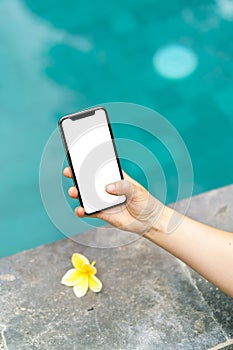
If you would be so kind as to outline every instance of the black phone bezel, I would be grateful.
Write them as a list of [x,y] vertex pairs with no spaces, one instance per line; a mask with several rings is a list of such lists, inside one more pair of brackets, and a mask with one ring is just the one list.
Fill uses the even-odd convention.
[[60,118],[58,122],[58,124],[63,144],[64,148],[65,148],[66,156],[67,159],[72,172],[74,184],[78,191],[79,195],[79,200],[80,204],[84,209],[84,211],[85,215],[90,216],[108,209],[121,205],[126,203],[127,199],[121,203],[116,204],[102,209],[91,213],[86,213],[85,209],[79,188],[78,183],[76,178],[70,154],[67,143],[65,137],[64,131],[62,126],[62,122],[67,119],[77,120],[80,119],[88,117],[94,114],[98,109],[104,110],[109,130],[111,137],[115,155],[117,162],[121,180],[124,180],[123,173],[120,164],[113,133],[108,115],[107,109],[101,106],[100,106],[92,108],[83,110],[72,114],[66,115]]

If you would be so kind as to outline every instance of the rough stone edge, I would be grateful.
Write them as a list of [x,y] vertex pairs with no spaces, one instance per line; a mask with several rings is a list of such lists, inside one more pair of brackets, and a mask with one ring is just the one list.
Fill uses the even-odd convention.
[[[181,271],[185,276],[190,284],[196,289],[200,296],[202,303],[204,303],[210,311],[210,315],[213,320],[213,322],[217,324],[221,330],[224,337],[225,337],[226,341],[208,349],[209,350],[214,350],[227,349],[229,345],[231,350],[233,343],[233,339],[228,338],[228,337],[222,326],[216,319],[206,300],[203,295],[203,294],[196,284],[189,271],[187,265],[177,258],[175,257],[178,261],[181,267]],[[191,197],[190,205],[192,205],[192,200],[193,202],[197,198],[205,197],[208,193],[213,195],[219,192],[225,191],[228,188],[233,188],[233,184],[229,184],[229,185],[201,193]],[[31,251],[37,249],[43,249],[43,247],[50,246],[57,242],[70,239],[69,237],[64,237],[63,239],[57,240],[53,242],[35,247],[25,250],[16,253],[11,255],[0,258],[0,260],[12,256],[20,254]],[[2,326],[0,334],[0,350],[8,350],[4,334],[5,330],[4,326]],[[182,204],[189,198],[184,198],[178,202]],[[171,203],[167,205],[172,208],[175,203]],[[111,225],[105,225],[111,227]]]
[[[192,277],[188,266],[183,262],[179,259],[177,258],[180,264],[182,272],[183,272],[189,281],[191,285],[195,288],[200,296],[202,303],[204,303],[210,311],[211,315],[210,315],[215,323],[218,325],[222,332],[222,333],[226,340],[224,343],[217,344],[217,345],[207,350],[215,350],[227,348],[229,345],[233,345],[233,339],[230,339],[227,335],[225,331],[220,323],[216,318],[213,312],[210,308],[208,303],[205,298],[202,292],[199,288],[195,281]],[[192,202],[196,200],[194,199],[198,199],[210,194],[211,195],[215,195],[219,192],[227,191],[227,189],[232,188],[233,190],[233,184],[230,184],[225,186],[207,191],[204,192],[191,197],[190,206]],[[184,198],[184,199],[178,202],[179,203],[182,205],[184,203],[188,200],[188,198]],[[170,203],[172,204],[167,205],[172,208],[173,206],[174,208],[175,203]],[[188,209],[187,211],[186,215],[188,213]]]

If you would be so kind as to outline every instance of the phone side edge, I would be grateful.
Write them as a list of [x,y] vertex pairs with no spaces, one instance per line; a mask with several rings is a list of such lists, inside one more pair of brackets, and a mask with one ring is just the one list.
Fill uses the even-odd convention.
[[103,109],[105,113],[108,125],[109,130],[111,137],[113,146],[116,159],[118,166],[119,171],[121,179],[122,180],[124,180],[124,178],[120,162],[117,149],[116,147],[115,140],[112,128],[108,114],[108,113],[106,109],[106,108],[101,106],[100,109]]

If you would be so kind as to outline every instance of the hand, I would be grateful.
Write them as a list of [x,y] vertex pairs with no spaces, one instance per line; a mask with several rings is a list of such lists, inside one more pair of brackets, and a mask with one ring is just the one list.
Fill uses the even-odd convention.
[[[163,211],[164,205],[154,197],[142,186],[123,171],[124,180],[113,183],[106,186],[106,191],[110,194],[118,196],[121,195],[126,195],[127,201],[126,203],[100,212],[87,217],[99,218],[120,229],[141,234],[147,232],[158,219]],[[68,191],[69,197],[77,199],[78,197],[78,191],[76,187],[71,187]],[[75,214],[80,218],[85,216],[84,208],[80,206],[75,208]],[[72,170],[68,167],[64,169],[63,173],[67,178],[72,178]]]

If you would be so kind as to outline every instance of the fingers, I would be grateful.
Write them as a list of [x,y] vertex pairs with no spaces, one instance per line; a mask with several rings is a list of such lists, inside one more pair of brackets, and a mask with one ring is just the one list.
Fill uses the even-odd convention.
[[[86,217],[85,216],[85,212],[83,207],[79,206],[80,207],[76,207],[74,211],[76,215],[80,218]],[[104,217],[105,213],[103,212],[99,212],[91,215],[88,215],[89,218],[95,218],[104,219]]]
[[117,182],[109,184],[106,187],[106,191],[111,194],[118,195],[126,195],[127,199],[129,199],[132,197],[135,185],[129,181],[127,180],[122,180]]
[[[68,191],[69,196],[74,199],[77,199],[78,197],[78,191],[76,187],[70,187]],[[78,207],[76,207],[74,211],[77,216],[81,218],[85,216],[84,208],[80,206]]]
[[73,177],[72,172],[70,167],[66,167],[63,171],[64,176],[69,177],[67,178],[72,178]]
[[[78,198],[78,191],[76,187],[70,187],[68,191],[68,193],[70,197],[75,199]],[[81,218],[85,216],[84,208],[80,206],[75,208],[75,214],[79,217]],[[63,171],[64,176],[69,177],[67,178],[71,178],[73,177],[72,172],[70,167],[66,167]]]
[[[105,189],[111,194],[120,195],[125,194],[128,198],[132,197],[133,188],[133,184],[135,186],[140,186],[141,188],[141,185],[131,178],[127,173],[123,171],[124,178],[125,180],[119,182],[119,185],[118,183],[114,183],[112,188],[112,190],[110,186]],[[69,196],[74,199],[78,197],[78,192],[76,188],[77,187],[71,187],[68,191]],[[71,168],[70,167],[66,167],[63,171],[64,176],[71,178],[73,177]]]
[[76,187],[70,187],[68,191],[69,196],[72,198],[77,198],[78,196],[78,191]]
[[[133,198],[131,197],[138,197],[144,188],[136,181],[130,177],[127,173],[123,171],[124,180],[119,181],[111,184],[106,185],[106,191],[111,194],[119,196],[122,195],[126,195],[128,201],[129,200]],[[76,187],[70,187],[68,191],[69,196],[72,198],[77,199],[78,197],[78,191]],[[75,214],[79,217],[81,218],[85,216],[85,213],[84,208],[79,206],[75,210]],[[63,171],[64,176],[71,178],[73,177],[71,168],[70,167],[66,167]],[[99,213],[97,214],[93,214],[92,217],[99,217],[103,214]]]
[[80,216],[80,218],[85,216],[84,208],[79,206],[80,207],[76,207],[75,209],[75,213],[79,218]]
[[[70,187],[68,191],[69,196],[72,198],[77,198],[78,196],[78,192],[76,188],[77,187]],[[72,176],[72,172],[70,167],[66,167],[63,171],[63,175],[69,178],[70,178],[74,177]]]
[[[132,178],[124,171],[122,170],[123,175],[125,180],[127,180],[135,185],[136,185],[140,187],[142,187],[142,185],[140,184]],[[66,167],[63,171],[63,175],[69,178],[72,178],[73,176],[72,171],[70,167]]]

